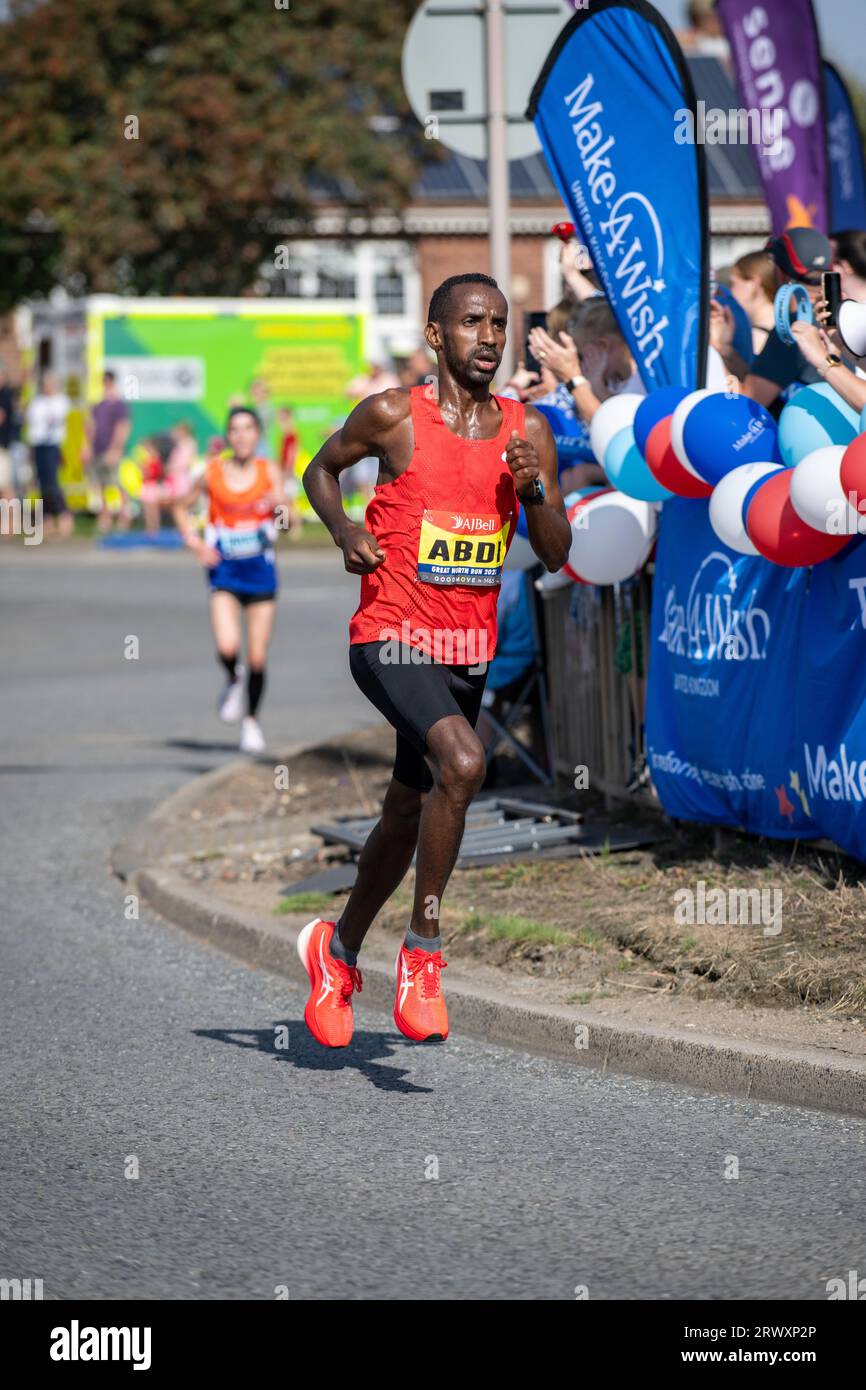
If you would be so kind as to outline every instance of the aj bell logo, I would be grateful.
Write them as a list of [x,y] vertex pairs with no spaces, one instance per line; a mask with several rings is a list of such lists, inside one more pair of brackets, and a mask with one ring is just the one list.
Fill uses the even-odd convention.
[[72,1320],[70,1327],[55,1327],[51,1333],[50,1358],[56,1361],[132,1361],[134,1370],[148,1370],[151,1365],[151,1328],[106,1327],[80,1326],[78,1320]]
[[[653,299],[667,289],[663,276],[664,244],[661,227],[653,204],[640,192],[617,193],[617,180],[610,155],[616,143],[614,135],[605,136],[599,117],[603,116],[603,103],[589,98],[595,81],[590,73],[564,98],[589,191],[588,200],[583,179],[571,184],[594,262],[605,280],[605,288],[613,305],[620,304],[627,314],[643,367],[653,375],[653,364],[664,349],[664,332],[669,326],[668,316],[658,317],[659,309]],[[612,278],[604,257],[617,262]],[[606,219],[596,223],[596,207],[606,212]]]
[[745,607],[735,606],[733,600],[737,587],[737,574],[726,555],[712,551],[703,561],[696,573],[684,604],[678,603],[676,585],[671,585],[666,594],[664,627],[659,639],[671,654],[685,655],[694,660],[766,660],[771,626],[768,612],[754,604],[755,590],[750,593]]
[[479,532],[487,534],[493,533],[499,524],[496,517],[489,518],[474,516],[463,517],[459,514],[453,514],[453,525],[455,530],[463,530],[470,533]]

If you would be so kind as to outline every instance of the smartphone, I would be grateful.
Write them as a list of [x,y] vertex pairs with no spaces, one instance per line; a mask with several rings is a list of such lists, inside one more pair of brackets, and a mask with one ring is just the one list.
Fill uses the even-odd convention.
[[822,272],[821,277],[822,296],[826,303],[828,311],[828,317],[824,323],[824,328],[837,327],[838,313],[842,301],[841,280],[840,272],[830,272]]
[[541,374],[542,366],[532,353],[529,341],[529,331],[536,326],[546,328],[547,322],[547,315],[545,311],[527,311],[524,315],[524,334],[525,338],[524,359],[527,370]]

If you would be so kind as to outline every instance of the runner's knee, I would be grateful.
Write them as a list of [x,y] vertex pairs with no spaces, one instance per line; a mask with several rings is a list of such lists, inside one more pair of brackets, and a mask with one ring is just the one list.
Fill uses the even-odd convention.
[[482,784],[486,768],[483,747],[473,732],[447,745],[434,764],[434,777],[439,787],[449,795],[461,800],[470,801]]

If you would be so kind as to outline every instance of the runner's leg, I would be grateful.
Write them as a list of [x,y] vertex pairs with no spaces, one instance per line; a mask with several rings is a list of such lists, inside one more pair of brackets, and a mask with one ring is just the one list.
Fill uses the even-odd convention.
[[[416,663],[405,649],[382,660],[390,644],[354,644],[350,654],[350,669],[360,689],[398,731],[394,774],[383,809],[383,817],[371,833],[359,864],[359,874],[340,922],[340,939],[348,950],[357,951],[377,912],[404,877],[417,845],[416,896],[412,924],[424,924],[418,935],[437,937],[441,897],[459,850],[466,810],[484,776],[484,753],[474,730],[486,678],[434,663]],[[419,828],[425,843],[423,868]]]
[[267,656],[274,622],[276,602],[272,599],[248,604],[246,609],[248,685],[248,716],[255,717],[264,687]]
[[240,651],[241,635],[241,608],[237,599],[231,594],[223,590],[218,590],[211,593],[210,606],[211,623],[218,655],[221,661],[228,668],[228,662],[237,663]]
[[427,797],[419,823],[414,903],[410,927],[418,936],[433,938],[439,936],[439,919],[442,897],[457,859],[464,831],[467,810],[484,779],[486,765],[483,746],[466,717],[462,714],[444,717],[429,730],[427,736],[427,761],[433,773],[434,787]]
[[376,915],[405,877],[415,851],[425,792],[404,785],[392,778],[384,799],[381,818],[370,834],[360,855],[357,878],[338,924],[340,941],[347,950],[359,952],[365,936]]

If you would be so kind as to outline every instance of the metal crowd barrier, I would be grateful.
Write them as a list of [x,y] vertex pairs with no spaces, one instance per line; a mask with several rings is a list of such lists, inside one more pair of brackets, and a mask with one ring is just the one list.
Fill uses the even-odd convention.
[[644,713],[651,602],[651,577],[645,568],[636,579],[622,585],[597,587],[581,584],[543,592],[542,601],[551,721],[557,776],[573,782],[581,765],[588,769],[589,787],[602,791],[608,810],[620,798],[658,804],[648,778],[635,788],[635,782],[646,757]]

